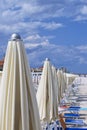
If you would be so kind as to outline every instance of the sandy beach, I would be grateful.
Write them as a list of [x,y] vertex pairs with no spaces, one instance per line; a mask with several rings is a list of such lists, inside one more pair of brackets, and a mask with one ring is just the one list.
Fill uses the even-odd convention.
[[[79,103],[80,107],[87,108],[87,77],[83,77],[81,78],[80,79],[80,84],[78,85],[79,89],[78,95],[79,94],[81,97],[83,94],[84,99],[83,97],[81,101],[79,101]],[[78,112],[82,114],[87,114],[87,113],[87,109],[83,109],[85,110]],[[87,125],[87,115],[85,117],[85,122]]]

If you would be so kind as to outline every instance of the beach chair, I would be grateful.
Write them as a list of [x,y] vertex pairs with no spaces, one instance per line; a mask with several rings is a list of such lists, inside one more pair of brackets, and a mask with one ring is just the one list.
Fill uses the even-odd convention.
[[67,125],[73,125],[84,126],[85,124],[83,120],[81,119],[67,119],[66,117],[65,122]]
[[[63,130],[87,130],[87,128],[81,128],[81,125],[79,128],[77,125],[80,123],[76,122],[75,124],[75,122],[71,124],[72,123],[67,124],[71,127],[67,127],[67,126],[63,118],[62,119],[62,114],[59,114],[59,120]],[[83,124],[82,125],[84,127],[87,125]],[[84,122],[79,122],[82,123]],[[74,126],[76,125],[77,127]]]
[[67,111],[71,111],[75,112],[76,110],[76,112],[81,111],[87,111],[87,107],[71,107],[67,108]]
[[44,128],[42,129],[45,130],[62,130],[62,128],[63,127],[59,126],[59,121],[57,120],[49,124]]
[[81,128],[78,127],[74,128],[67,128],[64,130],[87,130],[87,128]]
[[87,117],[87,114],[83,114],[75,113],[65,113],[63,117],[66,118],[75,118],[73,117],[77,118],[84,117],[84,119],[86,115]]

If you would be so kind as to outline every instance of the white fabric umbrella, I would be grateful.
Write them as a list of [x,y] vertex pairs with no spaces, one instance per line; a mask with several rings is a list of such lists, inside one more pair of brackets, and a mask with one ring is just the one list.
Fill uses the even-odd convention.
[[62,75],[62,80],[61,84],[62,88],[62,94],[65,93],[66,87],[66,82],[65,75],[63,71],[61,71]]
[[67,87],[67,78],[66,73],[63,73],[64,77],[65,89],[66,91]]
[[62,80],[62,72],[59,70],[57,70],[57,74],[58,82],[58,91],[59,89],[58,93],[59,101],[59,103],[62,97],[62,88],[61,84]]
[[52,68],[52,70],[54,82],[55,91],[57,99],[58,104],[59,102],[59,97],[58,95],[59,91],[58,93],[59,89],[58,82],[56,69],[53,65]]
[[0,130],[41,130],[40,122],[39,118],[39,114],[36,99],[34,89],[32,83],[30,68],[28,65],[28,62],[26,56],[25,50],[19,35],[15,34],[12,35],[12,40],[8,42],[8,46],[7,48],[5,60],[4,65],[2,78],[1,82],[0,93],[1,93],[0,98]]
[[49,60],[46,59],[46,62],[45,60],[43,70],[39,86],[37,92],[37,99],[40,116],[40,119],[41,121],[46,123],[46,122],[48,123],[52,121],[53,120],[54,120],[58,118],[58,111],[57,102],[55,90],[54,85],[53,77],[52,72],[52,68]]
[[65,93],[67,83],[66,85],[66,79],[65,74],[61,71],[63,70],[57,70],[57,76],[58,82],[58,86],[59,92],[58,90],[59,94],[58,92],[59,98],[59,103],[61,99],[62,98],[64,93]]

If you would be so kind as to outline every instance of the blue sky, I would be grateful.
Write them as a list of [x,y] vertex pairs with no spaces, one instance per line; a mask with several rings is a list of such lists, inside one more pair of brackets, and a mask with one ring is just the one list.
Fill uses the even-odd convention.
[[26,1],[22,0],[21,1],[17,0],[13,1],[14,0],[1,0],[0,3],[0,59],[4,56],[6,49],[8,41],[9,40],[12,33],[16,32],[20,34],[24,42],[30,66],[33,67],[38,67],[42,66],[45,59],[47,57],[50,59],[52,64],[59,68],[63,66],[67,68],[70,71],[76,73],[87,73],[87,0],[24,0]]

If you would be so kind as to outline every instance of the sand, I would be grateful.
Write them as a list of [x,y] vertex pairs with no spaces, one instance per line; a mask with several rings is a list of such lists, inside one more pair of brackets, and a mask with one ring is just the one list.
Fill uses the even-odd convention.
[[[76,80],[78,81],[77,84],[79,89],[78,90],[78,95],[85,97],[84,96],[86,97],[84,98],[79,98],[82,100],[80,101],[78,102],[80,107],[85,108],[84,110],[79,112],[79,113],[83,114],[87,114],[87,108],[86,110],[87,106],[87,77],[80,77]],[[84,120],[87,125],[87,115],[86,115]],[[86,100],[84,101],[83,102],[84,99]]]

